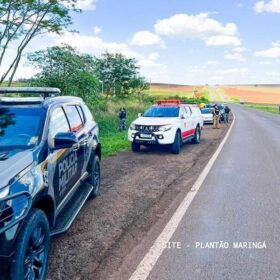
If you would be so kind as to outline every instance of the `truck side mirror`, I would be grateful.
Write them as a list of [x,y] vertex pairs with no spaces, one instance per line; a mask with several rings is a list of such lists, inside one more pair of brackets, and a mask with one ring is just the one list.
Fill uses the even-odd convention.
[[73,132],[62,132],[64,133],[59,133],[55,135],[54,140],[54,145],[53,149],[55,150],[60,149],[72,148],[74,145],[78,143],[78,140],[76,136]]

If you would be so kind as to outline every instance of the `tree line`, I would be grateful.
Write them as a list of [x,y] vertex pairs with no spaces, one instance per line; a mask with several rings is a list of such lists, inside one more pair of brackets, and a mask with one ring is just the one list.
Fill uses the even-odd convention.
[[28,62],[39,70],[39,73],[32,78],[29,82],[34,86],[42,86],[59,87],[65,95],[75,95],[86,99],[102,95],[107,99],[109,96],[124,97],[131,95],[140,95],[148,86],[144,78],[140,76],[137,61],[133,58],[128,58],[119,53],[113,53],[105,52],[99,57],[94,57],[88,54],[81,54],[69,45],[65,45],[61,47],[57,46],[46,49],[48,50],[37,51],[28,55]]
[[[32,85],[43,86],[52,86],[61,88],[63,94],[75,95],[87,98],[103,94],[106,98],[113,96],[123,97],[134,94],[138,95],[149,86],[145,80],[139,73],[139,67],[136,60],[132,58],[127,58],[119,53],[111,54],[106,52],[99,57],[93,57],[87,54],[82,54],[70,46],[64,45],[49,48],[46,50],[37,51],[28,55],[28,63],[37,68],[39,73],[30,80],[26,81]],[[40,35],[47,34],[61,34],[66,30],[73,32],[70,28],[72,22],[71,13],[76,12],[82,12],[77,7],[78,0],[0,0],[0,86],[6,81],[11,86],[22,58],[24,52],[31,40]],[[14,57],[10,57],[9,48],[15,49]],[[9,57],[9,63],[2,63]]]

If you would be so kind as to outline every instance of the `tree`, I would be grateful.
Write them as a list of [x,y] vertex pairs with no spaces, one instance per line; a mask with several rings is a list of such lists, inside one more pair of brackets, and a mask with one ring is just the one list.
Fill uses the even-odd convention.
[[142,94],[144,90],[148,90],[150,87],[148,83],[147,82],[144,77],[136,77],[130,82],[132,93],[137,94],[135,95],[140,96],[141,92]]
[[104,92],[108,98],[109,95],[123,96],[127,95],[133,92],[137,88],[135,82],[139,77],[139,67],[135,58],[127,58],[123,55],[119,53],[112,54],[112,53],[105,52],[101,57],[95,59],[95,70],[97,78],[104,84]]
[[[59,34],[70,26],[72,22],[70,14],[70,11],[74,11],[79,12],[80,10],[76,8],[77,0],[0,0],[0,70],[4,71],[0,80],[0,85],[10,74],[9,81],[9,85],[11,85],[24,51],[26,47],[32,39],[40,34],[47,33],[52,33]],[[17,49],[16,54],[8,68],[4,70],[2,65],[7,49],[12,42],[17,43]]]
[[28,62],[40,71],[31,81],[31,85],[56,87],[60,88],[63,95],[72,95],[81,97],[86,100],[89,100],[100,93],[98,82],[94,74],[94,67],[95,65],[93,57],[89,55],[80,54],[73,48],[67,45],[61,47],[55,46],[43,51],[37,51],[28,55]]

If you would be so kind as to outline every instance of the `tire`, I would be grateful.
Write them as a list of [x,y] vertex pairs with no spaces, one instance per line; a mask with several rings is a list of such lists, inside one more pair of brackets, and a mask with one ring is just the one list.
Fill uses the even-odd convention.
[[199,126],[196,127],[196,128],[194,137],[192,141],[193,144],[199,144],[200,142],[201,131]]
[[131,144],[131,148],[133,152],[139,152],[140,150],[140,144],[134,142]]
[[94,155],[90,170],[90,178],[89,176],[88,183],[90,184],[94,187],[89,197],[93,199],[100,195],[101,174],[100,161],[99,157],[96,155]]
[[181,147],[182,143],[181,136],[179,131],[177,131],[175,137],[173,144],[171,146],[171,150],[173,154],[179,154],[180,152]]
[[45,279],[47,271],[48,263],[48,259],[50,247],[50,232],[48,219],[43,211],[38,209],[34,209],[28,217],[26,221],[24,222],[22,230],[17,240],[15,247],[15,252],[14,259],[11,266],[11,279],[23,280],[28,279],[39,279],[37,280]]

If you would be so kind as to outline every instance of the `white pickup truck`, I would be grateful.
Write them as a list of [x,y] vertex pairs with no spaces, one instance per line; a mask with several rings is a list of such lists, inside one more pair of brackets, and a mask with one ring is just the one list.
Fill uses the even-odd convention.
[[198,106],[194,104],[186,104],[179,100],[159,100],[156,104],[152,106],[142,115],[131,124],[128,131],[128,138],[132,143],[132,150],[136,152],[140,151],[141,145],[171,145],[171,151],[175,154],[179,154],[182,144],[190,141],[197,145],[200,141],[201,131],[203,127],[203,118],[200,110]]

